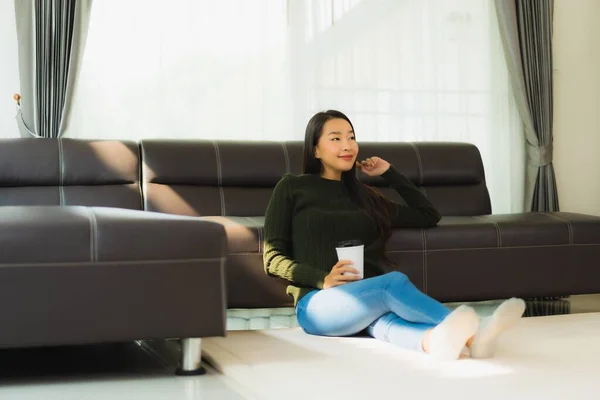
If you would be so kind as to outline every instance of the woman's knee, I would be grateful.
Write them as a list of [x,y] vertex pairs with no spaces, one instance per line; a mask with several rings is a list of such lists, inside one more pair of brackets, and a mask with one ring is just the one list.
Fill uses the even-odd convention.
[[387,276],[389,280],[405,283],[405,282],[409,282],[409,279],[407,275],[401,272],[397,271],[393,271],[385,274],[385,276]]
[[398,289],[402,289],[414,286],[406,274],[398,271],[393,271],[383,275],[384,281],[384,287],[386,290],[391,287],[394,287]]

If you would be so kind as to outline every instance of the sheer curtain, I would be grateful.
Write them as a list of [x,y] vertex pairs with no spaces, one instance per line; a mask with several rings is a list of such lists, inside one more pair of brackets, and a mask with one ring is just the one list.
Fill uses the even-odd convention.
[[353,119],[359,141],[464,141],[476,144],[482,153],[495,214],[523,210],[524,161],[522,128],[510,88],[492,0],[252,0],[173,0],[166,2],[159,0],[104,0],[93,5],[86,50],[65,135],[72,137],[103,138],[186,138],[276,140],[302,140],[306,122],[317,110],[337,108]]
[[20,136],[17,124],[15,118],[17,111],[16,103],[13,99],[13,95],[19,92],[18,48],[15,19],[15,10],[13,1],[1,1],[0,4],[0,114],[0,138],[15,138]]

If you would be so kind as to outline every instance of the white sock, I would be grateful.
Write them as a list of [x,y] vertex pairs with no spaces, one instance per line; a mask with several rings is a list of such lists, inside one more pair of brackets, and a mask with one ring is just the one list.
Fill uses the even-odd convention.
[[448,315],[440,324],[433,328],[430,334],[429,339],[428,353],[436,358],[446,360],[454,360],[458,359],[464,346],[468,339],[476,333],[479,325],[479,318],[473,308],[465,305],[461,305]]
[[499,336],[505,331],[515,325],[522,316],[526,308],[525,302],[522,299],[514,298],[505,301],[496,309],[492,315],[484,319],[474,339],[470,348],[471,357],[476,358],[488,358],[493,356],[495,352]]

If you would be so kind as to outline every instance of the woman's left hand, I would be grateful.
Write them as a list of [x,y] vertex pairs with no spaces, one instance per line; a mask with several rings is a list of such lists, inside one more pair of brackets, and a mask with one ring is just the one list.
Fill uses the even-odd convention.
[[356,166],[364,173],[369,176],[379,176],[386,172],[390,167],[391,164],[379,157],[371,157],[359,162],[357,160]]

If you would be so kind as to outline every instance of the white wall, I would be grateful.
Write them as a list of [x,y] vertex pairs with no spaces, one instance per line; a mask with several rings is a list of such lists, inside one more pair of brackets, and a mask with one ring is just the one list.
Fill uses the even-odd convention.
[[555,0],[554,23],[554,120],[554,158],[561,211],[579,212],[600,215],[600,25],[597,20],[600,13],[600,0]]
[[7,137],[15,137],[19,136],[17,125],[15,120],[16,106],[12,96],[19,91],[19,86],[17,40],[15,22],[14,2],[4,0],[0,2],[0,138]]

